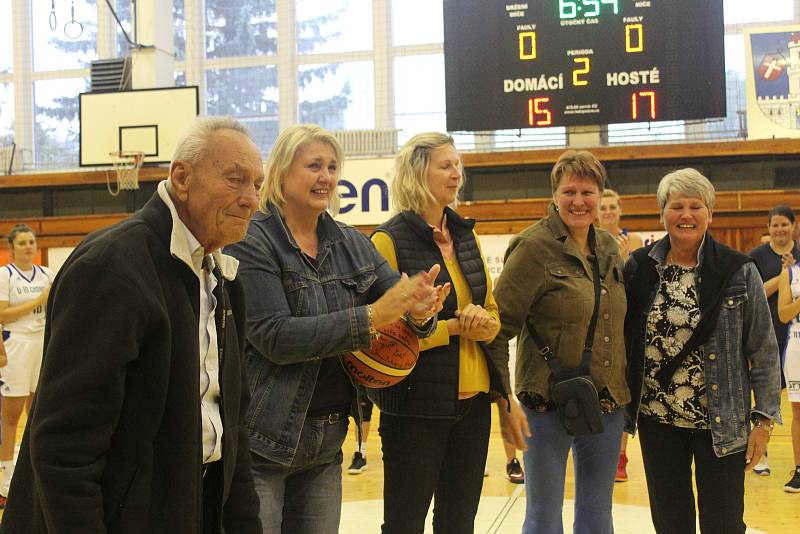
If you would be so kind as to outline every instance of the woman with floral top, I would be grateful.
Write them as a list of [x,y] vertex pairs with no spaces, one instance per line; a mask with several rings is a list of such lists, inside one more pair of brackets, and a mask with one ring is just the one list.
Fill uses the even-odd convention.
[[[710,181],[694,169],[682,169],[666,175],[659,184],[657,198],[667,237],[632,253],[624,269],[628,306],[625,328],[628,357],[628,378],[633,401],[627,406],[626,431],[633,432],[638,424],[653,521],[657,533],[695,533],[695,501],[692,486],[693,461],[701,533],[743,534],[744,473],[755,465],[766,448],[774,422],[780,420],[780,374],[776,344],[763,285],[755,265],[749,257],[715,241],[708,231],[716,194]],[[755,406],[751,406],[751,389],[754,394]]]

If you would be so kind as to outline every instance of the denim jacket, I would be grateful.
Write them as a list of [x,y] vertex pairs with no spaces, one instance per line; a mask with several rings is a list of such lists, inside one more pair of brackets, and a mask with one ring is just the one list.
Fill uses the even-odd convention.
[[[240,260],[239,271],[247,296],[246,334],[246,360],[252,398],[246,418],[252,452],[283,465],[290,465],[295,455],[308,408],[315,388],[322,357],[335,357],[370,344],[367,304],[372,303],[397,282],[399,276],[376,250],[368,238],[356,229],[335,221],[326,213],[320,216],[318,226],[319,243],[316,268],[303,254],[273,205],[268,205],[267,210],[257,212],[251,222],[245,239],[224,251]],[[356,387],[358,398],[364,393]]]
[[[757,413],[780,423],[780,369],[776,343],[764,288],[756,266],[750,261],[733,274],[725,289],[719,319],[710,337],[703,346],[704,366],[709,423],[715,454],[719,457],[746,450],[752,415]],[[647,318],[658,290],[658,284],[651,288],[645,311],[638,317],[628,317],[626,327],[629,358],[629,382],[633,400],[626,408],[626,432],[635,432],[643,387],[643,369],[645,354]],[[669,248],[669,240],[665,238],[657,242],[648,255],[656,262],[656,269],[661,277]],[[634,277],[640,267],[632,255],[625,267],[626,282]],[[703,263],[702,246],[698,255],[698,267]],[[750,404],[753,396],[756,405]]]

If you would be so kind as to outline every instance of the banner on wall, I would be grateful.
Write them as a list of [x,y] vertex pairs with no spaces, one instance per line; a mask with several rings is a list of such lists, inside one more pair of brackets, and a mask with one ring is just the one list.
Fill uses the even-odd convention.
[[349,160],[345,162],[343,175],[339,179],[338,187],[341,197],[341,207],[340,212],[336,219],[351,225],[377,225],[386,221],[390,216],[390,207],[389,190],[394,167],[394,158],[380,158],[378,159],[359,159]]
[[749,139],[788,138],[800,137],[800,25],[782,25],[745,30],[746,66],[747,127]]

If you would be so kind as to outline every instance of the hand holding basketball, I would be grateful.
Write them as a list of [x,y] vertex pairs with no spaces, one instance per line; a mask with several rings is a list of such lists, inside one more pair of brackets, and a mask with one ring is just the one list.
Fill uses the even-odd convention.
[[379,336],[371,341],[371,347],[345,354],[342,358],[345,368],[354,380],[365,387],[376,388],[388,387],[401,381],[412,371],[417,361],[419,353],[419,346],[417,336],[408,328],[404,320],[400,319],[388,325],[378,328]]

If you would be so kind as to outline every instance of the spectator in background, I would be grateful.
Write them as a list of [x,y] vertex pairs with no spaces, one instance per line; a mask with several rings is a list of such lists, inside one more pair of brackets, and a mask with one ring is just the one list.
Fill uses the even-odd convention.
[[6,364],[0,368],[0,376],[3,382],[0,392],[4,400],[1,411],[2,423],[0,450],[0,468],[2,468],[0,488],[0,509],[4,506],[14,471],[15,464],[13,459],[19,420],[24,409],[30,409],[39,378],[42,360],[46,314],[45,308],[53,275],[49,269],[33,263],[38,250],[36,238],[31,228],[23,224],[16,224],[7,236],[13,262],[0,269],[0,322],[3,326],[3,340],[8,351]]
[[[774,330],[778,346],[778,356],[783,367],[789,329],[789,325],[781,321],[778,315],[778,292],[779,280],[781,272],[795,264],[800,258],[800,249],[793,239],[793,234],[797,225],[794,212],[787,205],[777,205],[768,214],[768,222],[769,242],[760,245],[749,252],[755,263],[761,277],[767,297]],[[766,453],[753,470],[756,474],[765,476],[771,474]],[[786,386],[785,379],[782,373],[781,378],[782,388]]]
[[[622,212],[620,196],[617,192],[611,189],[604,189],[600,203],[598,220],[600,228],[607,231],[616,238],[620,255],[625,262],[633,251],[644,246],[642,238],[637,234],[629,234],[628,230],[620,226]],[[615,482],[624,482],[628,480],[627,466],[628,460],[627,454],[628,434],[623,431],[617,468]]]
[[368,465],[366,455],[367,441],[370,431],[373,408],[373,403],[365,396],[360,399],[361,415],[361,422],[355,434],[356,438],[356,448],[350,465],[347,470],[348,474],[353,475],[359,474],[366,470]]

